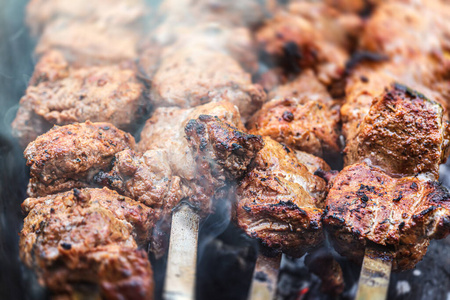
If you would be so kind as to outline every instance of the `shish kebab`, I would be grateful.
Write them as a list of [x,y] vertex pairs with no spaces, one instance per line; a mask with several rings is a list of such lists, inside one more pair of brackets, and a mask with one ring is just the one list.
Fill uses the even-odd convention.
[[[56,293],[71,293],[84,283],[89,287],[98,288],[103,296],[123,296],[136,291],[132,288],[135,282],[127,273],[116,279],[117,284],[107,283],[112,280],[104,270],[114,273],[125,267],[133,274],[139,271],[139,266],[132,262],[125,266],[110,264],[102,259],[109,256],[122,237],[123,229],[113,234],[114,240],[97,239],[96,227],[90,227],[90,223],[76,218],[79,204],[90,212],[91,208],[100,205],[105,214],[122,201],[133,202],[138,212],[128,209],[124,212],[113,209],[112,213],[130,220],[128,239],[134,238],[142,245],[160,232],[152,232],[166,228],[172,209],[182,201],[190,201],[192,205],[201,208],[204,214],[211,209],[211,201],[217,188],[224,187],[224,183],[243,171],[262,141],[258,137],[240,132],[215,117],[202,114],[185,126],[193,145],[200,141],[204,147],[193,147],[192,155],[201,150],[208,163],[196,163],[200,175],[189,181],[172,175],[166,159],[167,152],[162,149],[145,151],[142,156],[132,150],[134,143],[132,137],[114,128],[111,124],[99,123],[85,123],[56,127],[30,144],[25,151],[31,169],[30,194],[35,196],[24,201],[24,207],[28,212],[21,240],[21,255],[28,266],[36,269],[40,280]],[[82,237],[71,234],[78,231],[93,235],[93,244],[86,244]],[[144,299],[150,297],[152,291],[148,285],[142,285],[139,294]],[[95,254],[103,245],[108,246],[101,257]],[[73,261],[86,261],[86,269],[79,265]],[[141,278],[151,281],[151,273]],[[69,222],[67,226],[62,226],[60,219]],[[107,186],[102,191],[94,187]],[[146,226],[139,225],[138,221],[145,222]],[[142,210],[149,210],[143,217]],[[67,233],[64,228],[72,228]],[[163,224],[154,226],[157,221]],[[59,208],[61,202],[65,209]],[[195,130],[190,132],[192,126]]]
[[[422,84],[418,85],[417,84],[417,82],[413,82],[414,86],[419,86],[421,90],[434,97],[436,97],[437,100],[441,100],[443,95],[444,97],[447,91],[448,94],[448,84],[442,83],[440,85],[439,81],[442,75],[438,74],[442,74],[442,70],[436,69],[435,73],[431,72],[425,73],[421,73],[419,72],[424,70],[422,69],[418,69],[421,71],[417,71],[413,69],[415,67],[412,67],[410,73],[408,74],[419,74],[415,76],[420,77],[418,78],[423,77],[420,75],[423,75],[429,81],[426,83],[430,83],[435,86],[431,86],[433,87],[438,87],[443,94],[440,94],[435,92],[431,92],[428,88],[423,88]],[[377,81],[377,76],[376,74],[373,78],[368,76],[363,76],[366,75],[362,72],[357,76],[353,76],[356,80],[360,80],[360,75],[362,79],[363,78],[369,78],[366,80],[372,82],[372,80],[376,80],[374,81],[381,85],[377,87],[376,88],[381,91],[391,83],[395,81],[394,80],[393,77],[385,76],[385,78],[381,77],[378,75],[378,80]],[[275,127],[274,125],[272,130],[267,132],[274,132],[276,137],[278,132],[290,132],[285,129],[282,131],[283,127],[279,127],[280,129],[276,126]],[[398,66],[402,64],[397,64],[397,66],[391,66],[389,70],[393,73],[398,75]],[[410,78],[406,78],[407,74],[408,75],[407,71],[403,71],[404,75],[400,77],[402,81],[403,80],[407,79],[406,82],[411,83]],[[365,107],[365,109],[363,105],[363,110],[367,111],[370,107],[370,103],[372,99],[368,99],[368,106]],[[265,124],[270,124],[270,122],[275,123],[276,125],[277,119],[278,118],[272,118],[272,122],[268,119],[270,121]],[[377,41],[380,39],[370,39],[370,38],[366,40],[370,42]],[[376,140],[376,138],[376,132],[372,137],[371,141]],[[433,65],[437,65],[436,64],[433,60],[429,60],[428,63],[433,63]],[[436,162],[437,166],[441,161],[438,157]],[[427,63],[426,56],[422,63]],[[442,205],[446,206],[445,205],[445,199],[443,199]],[[385,161],[393,162],[391,161],[393,160],[386,160],[386,157],[384,157]],[[289,128],[285,124],[283,128]],[[394,163],[394,166],[398,166],[398,163]],[[354,151],[353,150],[353,154],[359,155]],[[415,66],[417,68],[418,65],[413,64],[412,66]],[[344,122],[344,129],[346,129],[346,125]],[[352,153],[348,153],[349,157]],[[413,160],[412,165],[414,165],[415,161],[414,162]],[[279,120],[283,119],[279,117],[278,120]],[[371,34],[373,32],[367,31]],[[361,151],[364,152],[368,149],[364,150]],[[376,87],[376,84],[372,84],[372,86],[375,85]],[[390,36],[388,33],[386,36]],[[418,43],[419,46],[422,43]],[[381,76],[382,72],[379,72]],[[277,35],[280,36],[284,36],[282,35]],[[388,19],[384,20],[388,21]],[[379,79],[381,79],[381,83],[380,81]],[[445,221],[446,217],[444,217]],[[387,284],[385,287],[387,288]],[[443,69],[442,66],[441,69]],[[382,28],[384,27],[379,27]],[[382,80],[385,79],[384,81]],[[363,97],[365,96],[360,96]]]
[[[85,119],[92,119],[94,116],[94,119],[100,117],[100,121],[101,120],[106,118],[107,119],[115,116],[116,114],[113,110],[111,115],[111,113],[96,115],[95,116],[95,112],[94,112],[94,115],[90,116],[89,115],[85,116],[83,115],[85,111],[85,108],[78,106],[74,100],[68,99],[69,101],[67,102],[71,102],[73,103],[69,103],[69,107],[67,109],[69,113],[59,113],[60,110],[57,106],[55,112],[52,112],[52,106],[56,106],[54,104],[50,103],[51,104],[46,107],[50,108],[49,113],[47,113],[49,117],[45,115],[44,115],[46,119],[45,118],[44,123],[47,122],[53,123],[52,122],[59,124],[63,124],[72,122],[77,121],[82,121]],[[37,48],[41,50],[37,52],[40,52],[43,48],[44,50],[46,45],[51,45],[47,48],[56,48],[61,49],[67,58],[67,53],[69,53],[71,58],[72,54],[75,53],[79,53],[80,51],[75,48],[76,49],[71,49],[65,44],[61,44],[60,46],[58,39],[55,39],[56,36],[57,38],[57,34],[62,34],[64,35],[66,31],[73,33],[75,37],[78,27],[70,26],[66,28],[62,26],[59,23],[45,31],[44,37],[40,43],[40,47]],[[46,79],[47,73],[50,77],[53,75],[57,75],[52,77],[53,78],[49,78],[51,82],[56,81],[56,84],[60,84],[58,80],[63,79],[67,77],[64,73],[68,71],[66,67],[67,65],[64,60],[62,60],[58,61],[59,57],[57,55],[59,54],[53,55],[56,56],[56,63],[62,62],[60,63],[64,67],[60,69],[62,70],[57,69],[61,66],[56,66],[56,74],[52,73],[52,69],[48,70],[43,70],[46,71],[42,73],[46,76],[44,76],[44,82],[47,78]],[[23,123],[26,125],[22,127],[30,127],[31,127],[31,131],[36,131],[36,125],[40,126],[41,120],[39,124],[33,124],[30,126],[29,121],[33,122],[36,114],[40,114],[42,110],[41,108],[35,109],[37,108],[31,107],[31,114],[29,113],[30,109],[29,108],[26,112],[25,116],[26,117],[21,119],[25,119]],[[91,99],[95,101],[96,96],[101,96],[103,95],[90,94],[86,95],[85,93],[84,95],[84,91],[87,87],[88,92],[89,90],[89,86],[83,86],[80,90],[81,93],[83,91],[83,100],[89,100]],[[86,60],[88,65],[93,62],[89,58],[89,57],[90,56],[86,57],[84,52],[81,52],[82,56],[81,54],[80,57],[84,58],[82,59],[83,63],[76,59],[76,63],[81,65],[86,64]],[[98,84],[97,77],[100,77],[94,73],[93,75],[87,73],[88,77],[89,75],[93,80],[89,80],[89,76],[87,83],[92,82],[95,87],[95,84],[99,85]],[[137,100],[141,98],[139,93],[138,93],[133,96],[135,98],[131,98],[132,101]],[[100,78],[100,80],[102,79],[105,84],[112,80],[109,79],[111,78]],[[127,105],[128,108],[136,107],[135,111],[139,111],[139,107],[143,107],[141,106],[133,106]],[[125,112],[125,116],[130,116],[135,114],[132,112]],[[58,99],[58,94],[54,95],[48,99]],[[22,134],[25,130],[22,129],[24,128],[18,128],[20,129],[16,131]],[[64,120],[64,119],[66,115],[68,115],[72,117],[72,119]],[[62,90],[59,93],[59,95],[64,94],[68,91]],[[39,78],[39,79],[34,83],[39,84],[41,80],[40,76],[38,74]],[[56,118],[54,113],[59,114],[63,117],[62,118],[60,117]],[[53,92],[54,90],[54,83],[53,86],[50,86],[50,91]],[[45,90],[45,86],[44,89],[42,96],[46,94]],[[62,73],[63,75],[59,79],[58,75]],[[45,65],[45,61],[47,57],[44,57],[43,62],[44,60],[44,67]],[[228,59],[227,58],[227,57],[223,55],[220,57]],[[96,103],[94,102],[93,101],[94,107],[93,112],[95,108]],[[244,104],[244,102],[240,101],[237,103]],[[62,86],[66,85],[66,82],[60,82],[64,84]],[[40,129],[43,131],[50,127],[46,127],[48,128]],[[82,79],[83,73],[81,73],[81,78],[79,79]],[[113,94],[117,91],[112,90]],[[119,81],[119,83],[119,89],[121,86]],[[40,101],[36,102],[40,105]],[[53,14],[58,15],[58,12]],[[233,61],[231,61],[232,65],[233,67]],[[26,133],[25,134],[25,138],[27,138]],[[63,41],[68,39],[62,39]],[[127,85],[126,88],[130,88]],[[83,113],[77,113],[81,111]],[[29,115],[32,115],[30,119]],[[41,117],[37,117],[38,120]],[[120,122],[116,124],[120,125]],[[51,59],[51,53],[50,56],[50,61]],[[84,47],[79,47],[82,48],[86,48]],[[244,80],[246,80],[244,76]],[[26,114],[28,113],[28,117]],[[33,4],[32,2],[31,7]],[[244,106],[241,107],[245,107],[245,104]],[[94,62],[97,63],[97,61]],[[76,80],[75,83],[77,83]],[[77,85],[74,86],[77,87]],[[35,3],[37,2],[36,0]],[[76,51],[71,51],[74,50]],[[239,68],[238,71],[239,73]],[[49,71],[51,72],[46,72]],[[70,79],[70,74],[69,77]],[[237,75],[240,76],[242,75]],[[55,100],[50,100],[53,101]],[[201,100],[204,101],[206,100]],[[45,106],[45,101],[44,104]],[[102,116],[105,115],[104,117]],[[79,118],[81,117],[82,119]],[[37,132],[40,133],[42,132]]]
[[[275,253],[284,252],[296,257],[318,245],[324,238],[321,226],[323,199],[327,193],[326,181],[314,175],[317,170],[320,175],[330,171],[329,166],[314,154],[325,158],[337,165],[335,161],[339,154],[339,107],[329,94],[326,86],[331,84],[342,76],[350,50],[349,37],[355,35],[362,23],[356,14],[341,12],[324,3],[295,2],[289,5],[285,11],[280,11],[257,31],[256,37],[260,50],[266,58],[268,66],[272,68],[262,76],[261,81],[269,92],[268,101],[247,123],[250,132],[267,136],[265,148],[258,154],[251,166],[252,170],[242,181],[238,189],[236,219],[238,224],[249,235],[261,241],[263,245],[269,245]],[[262,254],[258,257],[249,298],[258,299],[261,293],[266,293],[265,299],[273,298],[276,291],[277,277],[281,255],[272,253],[273,258],[269,258]],[[330,290],[337,291],[342,288],[342,274],[339,275],[340,267],[335,263],[337,274],[331,274],[332,270],[321,270],[324,279]],[[261,284],[259,277],[264,278],[261,274],[266,274],[268,278]],[[330,27],[334,28],[332,33],[327,31]],[[273,140],[280,142],[287,146],[282,146]],[[268,176],[259,180],[263,174]]]

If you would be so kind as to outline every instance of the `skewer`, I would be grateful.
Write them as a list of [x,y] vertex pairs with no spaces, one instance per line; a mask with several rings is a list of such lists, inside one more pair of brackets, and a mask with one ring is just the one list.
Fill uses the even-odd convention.
[[275,298],[277,286],[277,282],[279,270],[281,259],[281,253],[276,255],[272,257],[268,257],[261,253],[259,253],[256,263],[249,294],[248,300],[271,300]]
[[197,257],[198,231],[199,225],[199,218],[196,212],[194,212],[190,206],[186,204],[182,204],[172,215],[172,220],[170,242],[168,255],[167,268],[163,294],[164,300],[191,300],[195,299],[195,284]]
[[360,276],[357,294],[355,300],[386,300],[391,270],[392,266],[392,253],[388,251],[380,250],[374,248],[370,246],[366,246],[364,258]]

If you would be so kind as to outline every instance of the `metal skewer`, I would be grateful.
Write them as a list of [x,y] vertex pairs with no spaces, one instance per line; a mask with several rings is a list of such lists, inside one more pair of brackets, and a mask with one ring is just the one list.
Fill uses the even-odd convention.
[[195,280],[196,274],[197,252],[198,238],[199,218],[189,205],[183,203],[172,215],[172,220],[170,241],[166,275],[163,294],[164,300],[191,300],[195,299]]
[[391,252],[375,249],[370,246],[366,246],[364,258],[360,276],[357,294],[355,300],[386,300],[388,289],[393,257]]
[[248,300],[271,300],[275,298],[276,293],[279,269],[282,255],[278,254],[272,257],[268,257],[260,253],[257,259],[250,289]]

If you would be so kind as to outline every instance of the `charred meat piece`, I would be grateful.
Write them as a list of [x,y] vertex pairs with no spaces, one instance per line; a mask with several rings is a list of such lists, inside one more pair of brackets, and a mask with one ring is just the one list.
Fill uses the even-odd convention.
[[[298,77],[299,78],[285,86],[281,86],[271,93],[272,94],[281,96],[265,103],[261,109],[252,117],[248,124],[250,133],[268,136],[291,147],[322,157],[331,156],[335,156],[340,152],[340,147],[338,143],[339,133],[338,125],[339,121],[339,111],[332,106],[332,99],[323,86],[316,80],[312,72],[306,72]],[[308,81],[317,88],[313,90],[308,90]]]
[[[136,122],[148,109],[148,104],[143,94],[144,87],[137,79],[135,70],[126,66],[122,67],[117,65],[80,68],[66,68],[66,62],[59,53],[52,52],[47,56],[43,57],[36,70],[31,82],[36,84],[28,87],[26,93],[22,98],[16,118],[12,124],[14,133],[24,146],[43,133],[52,125],[64,125],[77,122],[83,122],[89,120],[95,122],[109,122],[122,129],[131,129]],[[37,127],[35,122],[40,122],[43,126]]]
[[256,156],[249,168],[248,172],[240,182],[237,189],[236,218],[238,225],[250,236],[257,239],[263,244],[274,249],[296,257],[303,255],[305,251],[317,245],[324,239],[321,220],[326,192],[326,184],[324,180],[310,173],[306,167],[300,163],[290,149],[267,137],[264,138],[265,146]]
[[81,288],[90,290],[95,294],[98,290],[101,298],[128,299],[151,299],[153,294],[153,283],[151,266],[145,251],[138,249],[138,244],[143,245],[148,240],[153,218],[153,210],[107,189],[75,189],[71,191],[40,198],[27,198],[21,207],[29,214],[25,219],[20,241],[20,257],[25,264],[36,271],[40,283],[46,286],[56,295],[74,295]]
[[375,99],[369,111],[358,128],[357,134],[347,142],[345,162],[348,165],[364,161],[370,161],[371,165],[377,166],[391,176],[413,176],[420,173],[428,173],[437,178],[439,170],[439,164],[445,162],[448,155],[449,137],[450,133],[447,122],[443,121],[443,109],[440,104],[428,99],[423,95],[404,86],[395,83],[390,89]]
[[[342,76],[344,71],[345,63],[348,58],[347,49],[335,41],[330,41],[326,33],[330,28],[334,31],[342,32],[342,35],[332,34],[333,37],[345,35],[344,28],[339,28],[338,24],[316,26],[317,22],[322,23],[309,15],[309,8],[305,9],[299,8],[300,12],[293,9],[288,12],[281,12],[276,14],[273,19],[266,21],[264,25],[256,34],[256,38],[258,45],[266,59],[269,65],[280,66],[285,74],[298,74],[305,68],[313,68],[317,73],[319,78],[323,83],[328,84]],[[334,18],[323,18],[330,20]]]
[[35,53],[39,56],[43,55],[47,52],[55,49],[61,51],[71,65],[82,67],[93,65],[106,64],[113,64],[125,61],[131,61],[137,58],[137,44],[140,38],[139,32],[135,30],[119,26],[109,26],[100,22],[84,22],[80,20],[75,20],[59,18],[47,24],[43,33],[35,49]]
[[365,246],[370,243],[387,247],[394,252],[393,269],[399,271],[413,268],[425,255],[430,239],[438,239],[446,237],[450,232],[450,193],[437,182],[424,180],[419,177],[392,178],[382,171],[362,163],[346,167],[331,183],[331,187],[326,201],[327,207],[323,222],[327,229],[331,233],[336,250],[342,254],[357,262],[361,262],[364,255]]
[[93,21],[107,25],[129,26],[139,22],[143,16],[146,9],[144,0],[128,0],[124,1],[110,0],[100,0],[94,1],[84,0],[80,1],[60,0],[31,0],[26,7],[26,21],[29,28],[33,35],[37,35],[41,33],[49,22],[57,18],[64,18],[76,20]]
[[87,123],[69,125],[54,128],[45,134],[40,136],[26,148],[24,154],[30,169],[30,183],[28,189],[28,194],[33,197],[46,195],[75,188],[90,186],[94,176],[97,172],[108,169],[116,153],[125,149],[133,149],[135,145],[134,139],[131,135],[120,130],[108,123],[97,123],[85,122]]
[[223,52],[200,47],[186,45],[180,47],[174,44],[173,49],[167,49],[155,74],[152,81],[152,88],[150,92],[150,98],[155,106],[175,106],[183,108],[188,108],[204,104],[213,101],[229,101],[238,107],[240,113],[244,120],[253,114],[264,102],[266,95],[261,86],[252,84],[251,75],[245,72],[236,60]]
[[343,133],[347,140],[351,140],[358,131],[359,125],[368,113],[374,99],[381,96],[386,90],[392,89],[392,84],[397,83],[403,84],[411,87],[425,95],[429,98],[440,103],[444,108],[447,115],[448,106],[446,96],[450,94],[450,85],[445,78],[445,66],[439,66],[439,62],[427,57],[419,56],[409,58],[406,62],[402,60],[398,61],[363,63],[351,70],[351,74],[347,80],[345,101],[341,108],[342,129]]
[[[213,116],[207,115],[200,115],[197,119],[193,119],[188,122],[185,128],[186,135],[192,151],[196,164],[196,169],[195,182],[193,186],[194,193],[191,198],[193,203],[199,202],[208,204],[214,195],[216,190],[224,186],[227,181],[233,182],[243,176],[247,169],[250,162],[263,147],[263,142],[262,137],[245,133]],[[204,204],[199,207],[206,206]]]
[[185,135],[185,127],[189,120],[198,118],[200,115],[205,114],[218,117],[225,122],[241,130],[245,130],[241,122],[239,112],[234,105],[228,102],[213,102],[190,109],[170,108],[160,108],[156,109],[151,118],[146,123],[142,131],[138,147],[139,151],[143,152],[150,150],[160,149],[167,151],[167,160],[173,172],[179,176],[187,180],[192,180],[195,176],[195,162],[191,153],[191,149]]
[[228,102],[217,102],[204,105],[189,109],[169,108],[158,108],[153,115],[147,122],[141,134],[139,149],[142,153],[148,150],[161,150],[166,152],[167,161],[174,175],[180,177],[184,186],[188,188],[188,200],[200,209],[200,214],[210,213],[211,203],[216,189],[224,186],[226,181],[234,181],[246,169],[247,165],[261,147],[262,143],[259,137],[244,133],[239,113],[235,106]]

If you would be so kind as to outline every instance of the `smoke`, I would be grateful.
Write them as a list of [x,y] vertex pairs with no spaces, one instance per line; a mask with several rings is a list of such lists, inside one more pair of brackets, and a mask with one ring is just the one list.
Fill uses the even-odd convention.
[[42,299],[46,297],[44,290],[37,284],[33,273],[26,269],[19,260],[18,243],[18,234],[21,228],[23,217],[20,207],[21,203],[26,196],[26,187],[28,179],[28,171],[25,166],[21,148],[17,145],[17,141],[12,138],[10,124],[16,113],[19,101],[25,90],[33,69],[32,50],[34,46],[23,23],[25,0],[2,0],[0,4],[0,126],[0,264],[1,268],[0,277],[0,299]]

